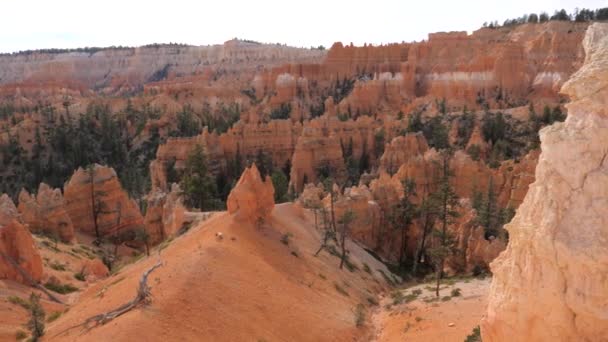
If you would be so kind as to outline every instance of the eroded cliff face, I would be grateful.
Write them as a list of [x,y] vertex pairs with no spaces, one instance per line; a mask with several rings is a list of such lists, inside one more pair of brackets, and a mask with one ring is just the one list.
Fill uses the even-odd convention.
[[143,228],[144,220],[137,205],[127,194],[123,189],[120,183],[115,171],[111,168],[95,164],[92,168],[86,169],[79,168],[73,175],[64,187],[66,208],[75,228],[90,235],[96,235],[96,229],[95,216],[97,219],[97,225],[99,236],[119,235],[125,232]]
[[506,341],[514,339],[532,341],[602,341],[608,336],[608,311],[606,304],[608,297],[608,256],[606,245],[608,238],[608,213],[606,209],[608,198],[608,115],[607,107],[608,90],[608,24],[595,23],[589,27],[584,40],[586,55],[584,66],[563,86],[562,92],[570,96],[572,101],[568,106],[569,114],[565,123],[555,124],[541,131],[541,155],[536,171],[536,178],[512,222],[508,226],[510,241],[506,251],[491,264],[494,276],[490,292],[487,315],[481,325],[483,341]]
[[0,56],[0,84],[21,83],[41,83],[66,82],[86,88],[100,88],[109,92],[133,90],[147,82],[160,81],[170,76],[191,74],[203,71],[210,65],[220,65],[226,70],[254,69],[260,63],[269,65],[293,62],[310,62],[321,58],[325,53],[319,50],[301,49],[278,45],[260,44],[236,40],[231,40],[222,45],[204,46],[173,46],[169,45],[147,46],[137,48],[105,49],[98,51],[59,53],[37,52]]

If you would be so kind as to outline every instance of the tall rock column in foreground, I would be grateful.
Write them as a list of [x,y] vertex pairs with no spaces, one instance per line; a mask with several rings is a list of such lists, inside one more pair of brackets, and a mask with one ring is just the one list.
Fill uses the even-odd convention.
[[255,164],[250,167],[245,169],[236,185],[230,193],[227,199],[227,209],[229,213],[234,214],[237,220],[257,223],[266,219],[269,217],[274,207],[274,189],[271,178],[267,175],[265,181],[261,176]]
[[542,153],[536,171],[536,178],[512,222],[507,227],[511,236],[508,248],[491,264],[494,276],[490,292],[487,315],[481,323],[483,341],[608,341],[608,59],[608,24],[596,23],[589,27],[584,40],[586,59],[584,65],[562,88],[562,92],[570,96],[572,102],[567,106],[569,115],[565,123],[559,123],[541,130]]

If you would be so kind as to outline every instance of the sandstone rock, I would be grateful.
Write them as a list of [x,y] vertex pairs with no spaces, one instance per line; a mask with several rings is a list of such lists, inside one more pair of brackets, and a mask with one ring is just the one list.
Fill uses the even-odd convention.
[[52,189],[44,183],[40,183],[37,195],[35,197],[31,195],[26,191],[22,190],[19,196],[19,212],[24,223],[28,225],[30,230],[36,232],[42,232],[57,236],[62,242],[74,242],[74,228],[71,220],[67,212],[62,194],[60,189]]
[[87,281],[92,282],[107,277],[110,273],[108,269],[104,263],[100,259],[94,258],[96,259],[88,259],[84,261],[81,267],[82,273]]
[[325,196],[325,192],[324,188],[322,184],[314,185],[313,183],[309,183],[305,185],[304,189],[300,195],[298,199],[298,203],[300,203],[303,207],[308,208],[322,208],[322,201]]
[[147,202],[148,204],[144,222],[147,231],[150,237],[150,244],[156,244],[178,233],[181,228],[184,224],[186,219],[186,209],[183,204],[181,194],[181,190],[177,184],[173,184],[170,193],[165,193],[158,190],[148,195]]
[[[0,279],[7,279],[31,285],[28,280],[18,271],[12,263],[16,263],[33,281],[37,282],[41,280],[43,272],[42,259],[39,254],[32,237],[29,231],[20,223],[15,218],[7,222],[0,222]],[[8,258],[13,262],[8,261]]]
[[390,174],[394,174],[399,168],[402,165],[408,161],[412,157],[423,155],[429,148],[423,133],[409,133],[404,136],[400,136],[393,139],[390,143],[386,145],[384,152],[380,160],[380,167]]
[[459,252],[449,257],[446,263],[446,268],[449,268],[450,273],[463,273],[471,274],[475,269],[489,271],[489,265],[506,247],[506,242],[503,237],[496,238],[491,236],[486,240],[484,228],[478,225],[476,221],[477,216],[468,199],[461,199],[458,210],[459,216],[449,228],[456,241],[456,247]]
[[19,213],[12,200],[7,194],[2,194],[0,197],[0,226],[4,225],[8,225],[13,219],[17,219],[19,217]]
[[268,175],[264,181],[254,163],[251,167],[245,169],[238,182],[229,195],[227,201],[227,208],[229,213],[234,214],[237,220],[245,221],[256,224],[268,218],[274,207],[274,189],[271,178]]
[[[374,201],[371,193],[367,186],[364,185],[356,187],[346,188],[343,194],[339,194],[339,190],[334,192],[338,193],[335,197],[334,210],[337,223],[347,210],[352,210],[355,216],[353,221],[350,226],[350,237],[354,240],[358,241],[368,246],[375,246],[379,237],[380,229],[381,213],[379,205]],[[328,194],[323,201],[326,210],[330,213],[331,207],[330,197]]]
[[608,24],[596,23],[589,27],[584,40],[586,53],[585,64],[561,89],[573,99],[567,106],[569,113],[565,123],[558,123],[541,130],[541,153],[536,172],[536,178],[512,222],[508,226],[510,239],[508,247],[491,265],[494,275],[490,291],[487,315],[482,321],[481,328],[483,341],[502,341],[514,339],[533,341],[599,341],[608,336],[608,311],[606,305],[608,298],[608,254],[605,241],[608,241],[608,218],[606,208],[608,197],[608,167],[606,159],[608,144],[608,123],[606,107],[608,76]]
[[95,235],[94,207],[98,209],[97,223],[100,237],[110,236],[136,230],[144,227],[144,221],[137,205],[127,194],[122,187],[115,171],[111,168],[95,164],[93,168],[93,176],[88,169],[79,168],[66,184],[64,190],[66,209],[75,228],[90,235]]

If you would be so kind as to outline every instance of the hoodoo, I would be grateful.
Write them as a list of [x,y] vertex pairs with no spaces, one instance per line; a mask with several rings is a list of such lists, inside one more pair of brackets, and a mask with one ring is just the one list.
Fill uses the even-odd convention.
[[227,208],[229,213],[235,214],[237,219],[254,223],[267,219],[271,213],[274,207],[274,188],[271,180],[268,176],[263,180],[255,164],[250,167],[245,169],[238,182],[229,195],[227,201]]

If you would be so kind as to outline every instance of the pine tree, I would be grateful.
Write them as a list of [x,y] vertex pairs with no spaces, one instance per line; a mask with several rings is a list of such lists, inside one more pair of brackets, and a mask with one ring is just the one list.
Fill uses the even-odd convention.
[[40,303],[40,296],[33,293],[31,293],[29,300],[29,304],[30,318],[27,324],[27,326],[31,333],[31,341],[37,341],[44,335],[45,325],[44,323],[46,314],[43,308]]
[[414,220],[418,214],[418,207],[412,201],[412,197],[416,197],[416,185],[413,179],[409,179],[402,180],[402,184],[404,191],[404,196],[395,206],[395,210],[394,224],[396,228],[401,230],[401,245],[399,253],[399,264],[400,268],[403,268],[405,263],[405,252],[407,244],[407,234]]
[[433,231],[437,244],[429,251],[436,266],[436,296],[439,297],[439,288],[445,262],[446,259],[456,251],[456,242],[454,237],[448,230],[448,226],[453,223],[454,219],[459,216],[455,209],[459,206],[458,197],[450,183],[450,178],[453,174],[449,167],[449,163],[451,155],[449,151],[445,151],[442,155],[441,166],[441,173],[438,182],[438,188],[431,196],[437,208],[437,218],[440,226]]
[[206,158],[202,146],[197,144],[188,157],[186,161],[181,182],[180,184],[187,204],[192,207],[198,208],[202,210],[208,210],[217,208],[217,197],[218,199],[216,184],[208,172]]
[[338,222],[341,226],[339,234],[339,246],[341,250],[341,255],[340,259],[341,259],[339,268],[342,269],[347,257],[346,239],[350,234],[350,224],[354,221],[356,216],[354,212],[349,207],[343,214],[340,218]]

